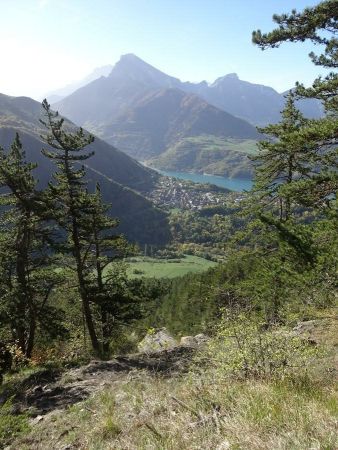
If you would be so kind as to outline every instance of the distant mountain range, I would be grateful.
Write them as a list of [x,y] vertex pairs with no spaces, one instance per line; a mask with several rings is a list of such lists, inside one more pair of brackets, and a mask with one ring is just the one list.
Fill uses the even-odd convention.
[[103,76],[108,76],[111,71],[113,67],[112,65],[106,65],[101,67],[94,69],[89,75],[82,79],[71,83],[62,88],[57,89],[49,92],[44,95],[43,98],[47,98],[50,104],[57,102],[61,100],[65,97],[71,94],[78,89],[83,86]]
[[[270,87],[241,80],[235,72],[220,77],[210,84],[205,81],[198,83],[182,82],[177,78],[169,76],[132,54],[122,55],[116,66],[108,65],[95,69],[92,73],[82,80],[50,93],[64,97],[69,96],[78,89],[101,77],[109,77],[114,84],[132,84],[133,82],[154,88],[176,88],[188,93],[196,94],[212,105],[235,116],[243,119],[256,126],[264,126],[278,121],[285,101],[285,96],[288,92],[279,93]],[[307,99],[298,102],[298,106],[307,117],[317,118],[323,115],[323,108],[318,100]],[[50,103],[56,103],[62,99],[54,100],[49,97]]]
[[[129,239],[142,243],[160,244],[167,242],[170,236],[166,214],[157,208],[142,195],[152,190],[156,185],[159,175],[154,171],[145,167],[122,152],[97,137],[88,149],[95,151],[95,155],[86,162],[89,182],[92,188],[99,180],[105,201],[111,204],[111,214],[121,219],[120,232],[125,233]],[[46,146],[39,135],[46,133],[39,122],[42,114],[42,109],[39,103],[27,97],[10,97],[0,93],[0,145],[6,149],[11,145],[16,132],[18,131],[26,151],[27,159],[37,163],[36,175],[41,185],[45,185],[50,179],[55,168],[50,161],[41,154],[41,148]],[[65,122],[70,128],[75,126],[69,122]]]
[[[260,138],[255,126],[279,121],[285,99],[283,95],[268,87],[240,80],[236,74],[230,74],[220,78],[210,85],[204,81],[200,83],[183,82],[160,71],[131,53],[122,57],[107,76],[102,76],[87,84],[52,106],[78,125],[82,126],[136,159],[162,169],[196,170],[232,176],[251,176],[251,168],[246,153],[252,153],[252,141]],[[317,101],[307,100],[299,103],[300,107],[308,117],[319,117],[322,113],[321,106]],[[203,165],[195,162],[204,160],[208,150],[212,164]],[[189,149],[189,162],[187,162],[187,142]],[[241,166],[241,171],[236,170],[236,166]],[[217,137],[217,146],[213,145]],[[245,140],[248,140],[246,152]]]

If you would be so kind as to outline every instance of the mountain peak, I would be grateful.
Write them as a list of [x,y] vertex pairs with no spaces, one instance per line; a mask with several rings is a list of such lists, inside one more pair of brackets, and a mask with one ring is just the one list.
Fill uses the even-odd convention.
[[116,80],[119,79],[137,81],[147,85],[149,84],[153,87],[174,87],[181,82],[177,79],[172,77],[157,69],[132,53],[129,53],[121,56],[119,61],[115,65],[108,78]]
[[128,53],[120,56],[120,62],[121,60],[128,61],[140,61],[144,63],[146,63],[143,60],[134,54],[132,53]]
[[144,68],[151,68],[154,70],[158,70],[134,54],[133,53],[129,53],[127,54],[121,55],[119,61],[115,64],[114,69],[122,66],[123,67],[127,67],[128,69],[135,68],[139,68],[137,69]]
[[230,73],[226,75],[222,78],[233,79],[239,80],[239,78],[237,74],[238,73]]
[[238,76],[237,73],[230,73],[226,75],[218,78],[212,84],[212,86],[216,86],[224,82],[235,81],[235,82],[240,81]]

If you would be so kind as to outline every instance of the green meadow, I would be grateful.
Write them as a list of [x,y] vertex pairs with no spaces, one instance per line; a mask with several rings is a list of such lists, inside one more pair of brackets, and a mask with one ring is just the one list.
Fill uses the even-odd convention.
[[131,258],[130,262],[127,261],[128,267],[128,275],[132,278],[175,278],[190,273],[200,273],[207,270],[212,267],[216,266],[217,262],[210,261],[200,257],[190,255],[186,255],[185,257],[178,259],[158,259],[147,257],[141,257]]

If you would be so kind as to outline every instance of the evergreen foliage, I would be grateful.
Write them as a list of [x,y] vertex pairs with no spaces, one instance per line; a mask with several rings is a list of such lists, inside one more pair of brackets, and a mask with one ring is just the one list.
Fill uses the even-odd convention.
[[0,312],[2,321],[9,325],[11,336],[25,355],[30,358],[33,350],[37,326],[50,335],[55,336],[65,331],[61,325],[62,314],[55,306],[48,303],[49,297],[52,290],[61,280],[61,276],[53,270],[51,247],[52,232],[46,219],[46,212],[43,194],[36,189],[37,182],[31,173],[37,165],[25,161],[25,153],[17,134],[8,155],[0,148],[0,186],[3,192],[0,198],[1,215],[0,262],[0,290],[2,299]]
[[81,128],[75,133],[68,133],[63,129],[64,119],[58,118],[58,114],[52,111],[46,100],[42,104],[47,119],[40,122],[50,131],[44,138],[46,142],[54,151],[43,149],[43,155],[55,162],[58,170],[54,175],[55,183],[49,183],[48,199],[58,225],[66,232],[67,240],[64,250],[68,251],[73,256],[75,263],[80,295],[82,300],[83,311],[93,348],[98,354],[100,347],[95,327],[88,293],[86,276],[88,276],[89,268],[86,263],[87,259],[85,237],[85,228],[90,206],[90,196],[86,190],[84,181],[85,171],[84,167],[77,167],[76,163],[82,162],[93,156],[92,152],[87,154],[81,151],[94,140],[93,136],[85,134]]
[[[311,176],[296,180],[288,188],[290,193],[298,202],[307,206],[312,206],[316,207],[327,206],[330,201],[334,199],[338,184],[337,169],[337,154],[338,122],[337,118],[338,104],[338,74],[333,71],[323,79],[320,77],[316,79],[311,87],[307,89],[299,83],[296,84],[295,93],[297,97],[317,98],[323,102],[327,115],[322,119],[310,121],[300,126],[296,133],[290,135],[294,144],[300,143],[307,152],[311,169]],[[337,69],[338,65],[338,6],[335,0],[321,1],[317,6],[305,8],[301,13],[294,10],[289,14],[274,15],[273,19],[279,26],[269,33],[264,34],[259,30],[253,32],[253,42],[262,49],[278,47],[282,42],[303,42],[308,40],[324,47],[324,52],[318,56],[311,52],[309,56],[316,65],[328,68]]]
[[[58,170],[54,175],[55,183],[50,183],[47,194],[50,207],[53,211],[53,217],[66,235],[66,239],[57,244],[63,253],[68,253],[73,257],[79,292],[82,302],[83,312],[93,348],[97,354],[109,352],[109,339],[112,334],[112,326],[121,320],[132,319],[136,314],[132,313],[130,303],[134,299],[127,288],[127,279],[125,267],[113,265],[114,269],[106,270],[107,266],[117,259],[124,257],[131,248],[123,237],[114,232],[119,222],[115,219],[108,216],[109,205],[104,205],[99,184],[94,194],[88,192],[85,180],[85,168],[78,165],[91,157],[93,153],[85,153],[83,149],[93,141],[93,136],[85,134],[81,128],[75,133],[71,133],[64,130],[64,120],[58,117],[57,113],[52,112],[48,103],[44,101],[43,106],[47,120],[41,122],[50,131],[45,138],[46,143],[54,150],[43,150],[43,154],[55,162]],[[99,308],[100,324],[100,331],[95,325],[95,310]],[[102,338],[100,343],[100,334]]]

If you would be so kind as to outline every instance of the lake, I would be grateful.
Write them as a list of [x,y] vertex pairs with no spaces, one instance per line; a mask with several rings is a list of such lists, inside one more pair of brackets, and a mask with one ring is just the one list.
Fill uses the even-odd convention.
[[235,191],[251,190],[252,185],[252,180],[248,179],[234,178],[230,178],[213,175],[205,174],[200,174],[185,172],[166,171],[155,169],[160,173],[167,176],[174,177],[185,180],[189,180],[198,183],[208,183],[212,184]]

